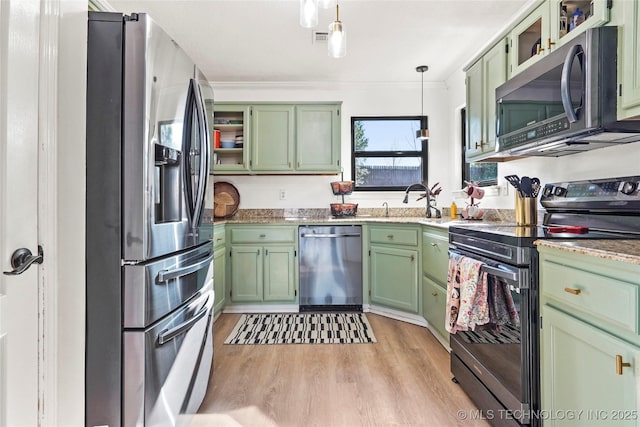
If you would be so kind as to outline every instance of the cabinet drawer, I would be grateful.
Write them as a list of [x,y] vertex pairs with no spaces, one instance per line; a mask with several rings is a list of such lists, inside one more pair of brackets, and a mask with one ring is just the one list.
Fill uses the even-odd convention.
[[448,340],[448,333],[445,328],[446,308],[446,290],[441,287],[436,283],[427,277],[423,276],[422,281],[423,299],[423,316],[431,326],[437,330],[444,339]]
[[296,233],[295,228],[288,227],[278,228],[263,228],[233,228],[231,231],[231,243],[245,243],[266,242],[270,243],[285,242],[295,242],[295,237]]
[[422,250],[423,270],[426,275],[440,283],[445,285],[447,281],[448,267],[448,238],[429,232],[423,232],[422,241]]
[[219,225],[221,226],[214,226],[214,231],[213,238],[214,248],[216,248],[224,246],[226,242],[226,239],[224,225]]
[[591,316],[597,317],[623,329],[638,333],[638,285],[633,283],[599,274],[588,270],[588,264],[576,264],[575,267],[556,263],[550,260],[544,260],[541,269],[541,276],[544,284],[543,289],[544,295],[557,300],[568,306]]
[[414,229],[379,228],[372,228],[370,231],[370,242],[375,243],[395,244],[404,245],[412,245],[414,246],[418,244],[418,230]]

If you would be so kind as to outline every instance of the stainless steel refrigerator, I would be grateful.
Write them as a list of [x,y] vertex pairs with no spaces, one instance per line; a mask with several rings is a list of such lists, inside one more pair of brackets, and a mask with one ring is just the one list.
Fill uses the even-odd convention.
[[210,376],[213,353],[212,329],[213,283],[212,223],[206,220],[205,193],[209,170],[210,134],[204,102],[212,102],[212,92],[205,77],[179,46],[145,14],[90,12],[88,22],[86,180],[86,426],[171,426],[185,424],[202,402]]

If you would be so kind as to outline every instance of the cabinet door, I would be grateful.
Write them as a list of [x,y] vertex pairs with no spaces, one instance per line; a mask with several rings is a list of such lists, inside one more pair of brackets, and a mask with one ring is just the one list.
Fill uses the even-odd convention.
[[[610,20],[610,10],[607,4],[609,0],[547,0],[549,4],[549,39],[544,42],[546,49],[554,50],[588,29],[604,25]],[[569,30],[573,15],[579,8],[583,13],[586,19],[574,29],[565,32],[561,31],[561,13],[563,4],[566,9],[567,19],[567,30]],[[628,3],[624,1],[620,3]]]
[[252,107],[251,129],[252,135],[250,169],[258,171],[292,171],[294,158],[294,105],[257,105]]
[[623,24],[619,30],[619,64],[618,68],[620,88],[619,93],[619,100],[618,119],[624,119],[637,116],[640,116],[640,2],[636,1],[623,1],[621,5],[623,8]]
[[[640,349],[571,316],[545,305],[542,309],[542,355],[541,359],[542,410],[549,414],[583,411],[580,420],[556,417],[545,420],[545,426],[582,425],[616,425],[633,426],[638,425],[636,381],[634,372],[638,369],[636,365],[640,359]],[[616,356],[621,356],[624,363],[628,362],[632,366],[622,368],[622,375],[616,373]]]
[[290,301],[295,299],[295,267],[294,246],[264,246],[264,301]]
[[243,246],[233,246],[231,250],[231,300],[235,302],[250,302],[262,301],[263,297],[263,248],[260,246],[241,245]]
[[370,256],[371,274],[370,278],[371,288],[371,302],[418,314],[418,250],[372,245],[370,249]]
[[340,172],[340,107],[336,105],[297,105],[296,110],[296,170],[301,171],[324,172]]
[[482,153],[483,135],[483,130],[482,126],[483,120],[483,102],[484,98],[483,89],[483,68],[482,59],[481,59],[469,69],[466,74],[466,119],[467,123],[466,130],[466,145],[465,154],[467,162],[471,162],[473,158]]
[[222,247],[214,251],[214,289],[215,293],[214,306],[214,314],[217,314],[221,312],[224,306],[226,298],[225,291],[226,293],[226,249]]
[[445,229],[442,234],[436,231],[428,232],[423,232],[422,261],[423,274],[429,277],[443,286],[446,286],[448,270],[448,261],[449,263],[448,250],[449,246],[447,233]]
[[[510,77],[518,73],[538,60],[548,52],[545,42],[550,37],[549,16],[549,2],[545,1],[520,23],[514,27],[510,34],[511,46],[510,53],[511,57],[510,64],[511,64]],[[538,52],[538,46],[541,48]]]
[[496,88],[505,82],[507,77],[507,60],[506,43],[503,41],[497,44],[488,52],[482,57],[484,71],[483,80],[484,105],[483,112],[483,135],[481,147],[483,153],[489,153],[495,151],[496,139],[496,99],[495,92]]
[[423,316],[427,321],[431,327],[435,329],[445,341],[449,342],[449,334],[445,328],[446,300],[446,290],[428,277],[423,276],[422,281],[422,300]]
[[[211,139],[214,146],[212,150],[211,165],[211,171],[214,173],[248,173],[249,155],[250,127],[249,128],[250,106],[242,104],[227,105],[223,104],[214,104],[213,109],[213,129],[219,132],[221,141],[230,141],[234,142],[235,146],[231,148],[215,147],[215,132]],[[241,136],[243,141],[238,140]],[[235,144],[237,140],[239,144]]]

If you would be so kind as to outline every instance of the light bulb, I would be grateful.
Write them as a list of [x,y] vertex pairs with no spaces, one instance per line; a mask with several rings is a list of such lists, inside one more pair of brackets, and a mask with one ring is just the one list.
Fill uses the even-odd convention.
[[329,25],[328,44],[328,53],[330,57],[338,58],[346,56],[346,34],[340,21],[336,21]]
[[307,28],[311,28],[315,27],[318,23],[318,4],[317,0],[300,0],[300,26]]

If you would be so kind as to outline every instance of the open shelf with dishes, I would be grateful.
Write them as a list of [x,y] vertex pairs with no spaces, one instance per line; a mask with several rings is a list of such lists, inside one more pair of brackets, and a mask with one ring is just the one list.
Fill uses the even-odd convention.
[[248,163],[248,148],[245,142],[249,140],[248,137],[249,107],[246,105],[215,105],[213,115],[213,152],[211,166],[211,172],[242,172],[247,171]]

